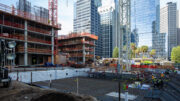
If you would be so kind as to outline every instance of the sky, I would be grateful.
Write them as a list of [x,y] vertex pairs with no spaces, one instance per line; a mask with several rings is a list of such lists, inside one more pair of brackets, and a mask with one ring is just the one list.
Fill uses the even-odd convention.
[[[59,4],[58,11],[58,22],[62,24],[62,30],[59,31],[59,35],[64,35],[68,34],[68,33],[73,31],[73,10],[74,12],[73,8],[75,0],[58,0],[58,6]],[[48,8],[48,0],[27,0],[29,1],[33,4],[31,5],[36,5],[41,6],[47,8]],[[171,1],[172,2],[177,2],[179,11],[180,9],[180,0],[160,0],[161,7],[163,7],[167,4],[166,3]],[[11,6],[12,4],[16,5],[16,2],[19,0],[0,0],[0,3],[5,4]],[[106,0],[108,1],[110,0]]]

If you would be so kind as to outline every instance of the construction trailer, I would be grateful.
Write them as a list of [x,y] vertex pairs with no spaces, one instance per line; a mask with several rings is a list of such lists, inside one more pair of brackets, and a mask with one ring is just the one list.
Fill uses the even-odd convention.
[[58,39],[59,52],[62,53],[67,53],[68,55],[69,61],[73,61],[77,63],[83,63],[83,64],[87,63],[91,61],[94,61],[95,54],[94,50],[95,46],[95,40],[98,40],[98,36],[88,33],[84,33],[86,32],[82,33],[71,33],[68,35],[62,36],[61,35]]
[[[37,16],[29,12],[22,11],[15,8],[14,6],[10,7],[6,5],[2,4],[0,4],[0,39],[4,39],[8,41],[16,41],[17,45],[16,46],[16,57],[15,62],[14,60],[15,65],[23,65],[21,66],[35,65],[44,64],[45,62],[49,62],[54,63],[54,55],[57,54],[57,42],[58,30],[62,29],[60,24],[53,25],[49,23],[49,19],[43,17]],[[8,66],[10,63],[7,61],[5,65]]]

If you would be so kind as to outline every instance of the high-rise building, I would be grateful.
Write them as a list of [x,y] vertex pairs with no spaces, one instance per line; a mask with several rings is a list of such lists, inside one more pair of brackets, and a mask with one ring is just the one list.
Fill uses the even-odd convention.
[[158,0],[131,0],[131,29],[133,37],[137,46],[140,47],[144,45],[148,46],[150,50],[151,49],[156,49],[157,53],[157,55],[159,51],[157,41],[158,41],[159,33],[159,26],[160,14],[159,16],[160,8],[160,1]]
[[177,28],[177,45],[180,45],[180,28]]
[[177,14],[177,28],[178,26],[177,31],[177,45],[180,45],[180,11],[178,9]]
[[172,2],[168,2],[166,6],[162,8],[161,7],[160,14],[160,33],[165,33],[166,35],[166,39],[165,39],[166,41],[165,46],[166,44],[165,48],[166,47],[165,51],[167,55],[167,57],[165,58],[170,59],[171,53],[173,47],[177,46],[177,14],[176,16],[177,12],[177,4]]
[[[102,43],[101,42],[102,46],[101,44],[102,48],[102,57],[105,58],[110,58],[112,57],[113,47],[113,41],[116,41],[112,39],[114,39],[115,29],[114,31],[115,25],[115,2],[114,4],[113,0],[109,0],[110,4],[106,5],[105,4],[98,8],[98,11],[100,15],[100,33],[99,38],[101,39]],[[106,4],[107,2],[107,0],[106,0]]]
[[[98,7],[101,6],[101,0],[77,0],[74,5],[74,32],[85,32],[97,35],[98,37],[99,35],[97,34],[101,34],[99,32],[100,21],[100,17],[98,13]],[[99,44],[101,40],[99,40],[97,41],[96,42],[95,55],[97,55],[101,56],[101,49],[100,44]]]

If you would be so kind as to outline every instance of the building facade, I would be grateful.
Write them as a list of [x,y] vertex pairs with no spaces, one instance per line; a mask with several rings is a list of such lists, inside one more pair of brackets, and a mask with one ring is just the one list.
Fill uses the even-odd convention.
[[[101,0],[77,0],[74,5],[74,22],[73,26],[74,28],[74,32],[80,33],[81,32],[85,32],[97,35],[98,37],[99,35],[97,34],[101,34],[99,32],[100,21],[100,17],[98,13],[98,7],[101,6]],[[95,55],[97,55],[101,56],[101,45],[100,47],[101,40],[99,40],[95,42],[96,46],[95,51]]]
[[159,16],[160,8],[160,1],[158,0],[131,0],[131,30],[132,34],[131,34],[134,39],[133,39],[138,47],[145,45],[149,47],[149,49],[156,49],[157,53],[159,52],[157,41],[158,41],[159,33],[159,29],[160,23],[159,25],[160,15]]
[[113,40],[115,33],[115,28],[114,30],[115,26],[115,4],[113,3],[112,2],[110,6],[110,4],[108,5],[104,5],[98,8],[98,11],[100,15],[100,33],[99,37],[101,37],[102,45],[101,44],[102,48],[102,57],[105,58],[110,58],[112,57],[113,47],[113,41],[116,41],[114,40]]
[[58,39],[59,52],[61,53],[65,53],[68,54],[69,60],[75,62],[81,62],[85,64],[86,63],[88,63],[88,61],[93,61],[94,59],[94,48],[95,46],[94,41],[99,39],[98,38],[98,37],[92,34],[88,33],[71,33],[68,35],[62,36],[61,35]]
[[180,46],[180,28],[177,28],[177,45]]
[[[16,57],[15,62],[14,60],[15,65],[20,65],[24,66],[33,65],[38,65],[43,64],[46,62],[50,62],[54,63],[54,57],[56,53],[55,49],[56,45],[55,40],[57,37],[57,32],[60,28],[61,27],[57,25],[53,26],[48,23],[48,19],[40,20],[41,18],[38,16],[33,15],[32,13],[28,13],[23,11],[20,11],[13,7],[9,7],[5,5],[1,4],[0,17],[0,39],[7,41],[5,42],[14,41],[16,42],[16,47],[15,51]],[[5,65],[10,65],[10,61],[9,63],[7,60]]]
[[172,48],[176,46],[177,46],[177,14],[176,16],[177,12],[177,4],[175,3],[169,2],[165,7],[161,8],[160,13],[160,33],[165,33],[166,35],[166,39],[165,39],[166,41],[165,46],[166,44],[165,48],[166,47],[165,51],[166,55],[167,53],[166,58],[170,60]]
[[178,26],[177,31],[177,45],[180,45],[180,11],[178,9],[177,14],[177,28]]

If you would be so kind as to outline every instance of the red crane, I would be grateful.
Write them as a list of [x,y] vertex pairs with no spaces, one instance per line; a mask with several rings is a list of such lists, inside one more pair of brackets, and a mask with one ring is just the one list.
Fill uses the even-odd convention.
[[48,8],[49,6],[49,18],[50,22],[49,23],[53,25],[53,26],[58,24],[58,0],[49,0],[48,4],[49,2]]

